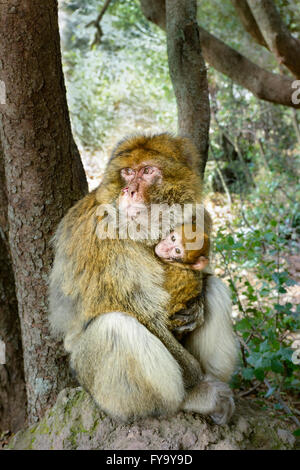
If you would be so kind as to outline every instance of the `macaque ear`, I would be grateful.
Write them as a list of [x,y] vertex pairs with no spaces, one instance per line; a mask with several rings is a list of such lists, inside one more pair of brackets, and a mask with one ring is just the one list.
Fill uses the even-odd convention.
[[197,261],[193,264],[191,266],[193,270],[201,271],[202,270],[208,265],[209,261],[209,259],[203,256],[200,256]]

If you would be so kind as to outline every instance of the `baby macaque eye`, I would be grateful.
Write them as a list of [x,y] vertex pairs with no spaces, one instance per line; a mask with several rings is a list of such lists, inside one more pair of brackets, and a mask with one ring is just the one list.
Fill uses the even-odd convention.
[[171,241],[174,242],[176,241],[176,239],[174,235],[171,236]]
[[179,254],[181,253],[181,250],[178,248],[176,248],[175,251],[178,255]]
[[153,171],[154,170],[150,167],[145,167],[143,173],[146,174],[151,174]]

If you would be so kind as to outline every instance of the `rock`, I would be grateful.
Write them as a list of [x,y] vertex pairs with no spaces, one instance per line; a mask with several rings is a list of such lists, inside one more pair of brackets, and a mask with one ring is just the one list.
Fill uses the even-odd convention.
[[141,449],[156,450],[193,450],[216,449],[226,450],[253,449],[292,449],[295,445],[295,438],[282,419],[274,418],[247,400],[238,400],[236,412],[230,425],[218,426],[196,414],[181,412],[172,417],[150,418],[130,424],[117,423],[99,410],[90,397],[82,388],[65,389],[59,394],[56,404],[48,411],[40,422],[13,436],[8,444],[7,449],[33,449],[37,450],[58,449],[137,450]]

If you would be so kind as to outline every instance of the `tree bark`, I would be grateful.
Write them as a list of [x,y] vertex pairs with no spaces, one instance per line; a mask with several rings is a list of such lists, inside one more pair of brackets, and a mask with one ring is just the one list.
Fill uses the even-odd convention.
[[50,336],[47,318],[47,278],[52,259],[52,254],[49,243],[57,224],[66,212],[88,189],[81,161],[71,133],[61,61],[56,0],[41,2],[37,0],[3,0],[1,4],[0,21],[1,35],[0,39],[1,63],[0,78],[6,85],[6,104],[0,106],[0,136],[3,147],[8,204],[9,240],[15,279],[22,335],[25,374],[29,421],[35,421],[42,416],[46,408],[53,404],[58,391],[70,382],[65,353]]
[[0,145],[0,339],[5,343],[5,364],[0,364],[0,432],[8,430],[14,432],[20,429],[25,425],[26,417],[26,394],[24,376],[20,323],[18,315],[18,309],[12,265],[9,251],[8,234],[7,205],[7,198],[5,184],[4,164],[1,143]]
[[270,51],[273,52],[279,63],[284,65],[298,78],[300,78],[300,41],[292,36],[283,22],[279,13],[277,10],[273,0],[247,0],[250,8]]
[[294,91],[292,87],[294,80],[282,75],[271,73],[260,67],[218,39],[199,26],[202,47],[205,60],[217,70],[231,78],[236,83],[252,92],[257,98],[277,104],[280,104],[291,107],[300,108],[300,104],[296,104],[292,102],[292,95]]
[[268,48],[267,44],[257,24],[255,19],[252,14],[251,10],[248,5],[247,0],[231,0],[232,3],[237,13],[244,28],[253,38],[257,43],[267,48]]
[[166,0],[166,20],[167,42],[169,68],[175,94],[177,100],[178,114],[178,122],[179,134],[190,137],[198,149],[200,155],[199,168],[201,174],[204,174],[205,167],[208,156],[208,148],[210,117],[210,111],[206,65],[202,56],[199,36],[199,32],[196,20],[197,14],[197,4],[196,0]]
[[[294,80],[288,77],[269,72],[258,66],[241,54],[233,49],[201,27],[199,26],[201,49],[205,61],[218,71],[226,75],[236,83],[247,89],[260,99],[274,103],[295,108],[300,108],[300,104],[292,103],[292,95],[294,91],[292,85]],[[166,30],[166,19],[165,0],[140,0],[142,10],[147,19],[153,22],[163,29]]]

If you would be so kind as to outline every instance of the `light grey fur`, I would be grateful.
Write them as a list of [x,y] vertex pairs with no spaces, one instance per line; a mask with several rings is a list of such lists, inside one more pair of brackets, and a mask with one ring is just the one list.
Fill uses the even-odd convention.
[[[206,317],[204,325],[190,334],[184,345],[199,361],[206,374],[205,379],[191,391],[185,391],[180,367],[168,350],[159,340],[134,318],[122,312],[113,312],[104,314],[92,321],[85,331],[69,309],[72,305],[58,290],[57,305],[58,311],[52,314],[51,319],[55,330],[63,333],[65,348],[71,355],[71,365],[77,372],[79,380],[90,392],[99,406],[112,417],[126,421],[152,415],[173,413],[181,409],[211,416],[216,423],[221,424],[228,422],[234,410],[234,403],[231,390],[225,382],[229,380],[235,366],[237,350],[230,317],[231,303],[228,290],[222,281],[213,276],[209,276],[206,288]],[[60,315],[65,319],[56,322]],[[52,298],[52,307],[56,305]]]

